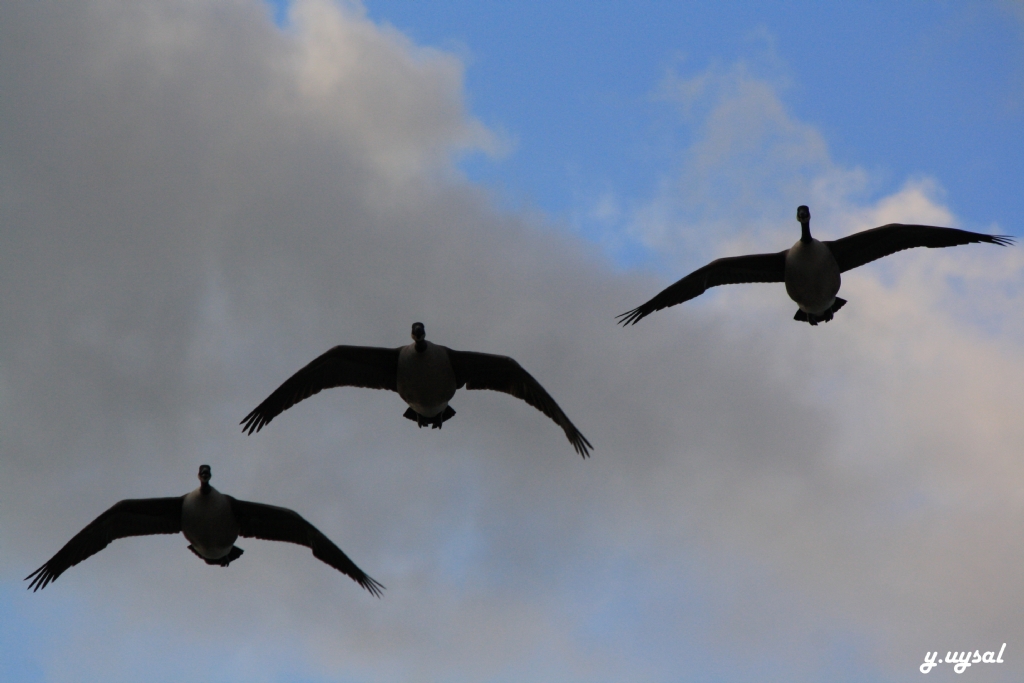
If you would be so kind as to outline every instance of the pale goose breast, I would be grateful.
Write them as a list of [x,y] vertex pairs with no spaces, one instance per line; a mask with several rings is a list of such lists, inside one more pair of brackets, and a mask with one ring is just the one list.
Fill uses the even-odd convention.
[[787,253],[785,264],[785,284],[788,295],[803,311],[814,314],[822,314],[832,306],[841,284],[839,267],[830,249],[820,241],[813,239],[808,243],[799,239]]

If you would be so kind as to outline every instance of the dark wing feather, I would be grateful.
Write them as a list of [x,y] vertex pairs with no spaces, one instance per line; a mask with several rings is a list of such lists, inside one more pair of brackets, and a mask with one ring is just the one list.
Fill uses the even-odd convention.
[[760,254],[720,258],[691,273],[667,288],[639,307],[618,316],[620,323],[624,325],[635,324],[641,319],[656,311],[685,302],[698,296],[709,288],[721,285],[758,282],[783,282],[785,277],[785,260],[787,251],[769,254]]
[[259,431],[275,417],[286,409],[324,389],[342,386],[350,386],[397,391],[397,368],[399,349],[355,346],[336,346],[315,359],[287,380],[239,423],[248,434]]
[[902,250],[918,247],[938,248],[985,242],[1005,246],[1013,244],[1013,238],[1008,236],[990,235],[951,228],[920,225],[894,223],[863,231],[841,239],[823,242],[831,249],[842,273],[875,260]]
[[562,428],[576,451],[584,458],[588,457],[591,444],[575,427],[554,400],[538,382],[512,358],[483,353],[446,350],[456,377],[457,388],[486,389],[504,392],[521,399],[541,411]]
[[305,546],[311,549],[315,557],[352,578],[361,586],[379,598],[384,587],[365,573],[339,548],[323,534],[297,513],[289,509],[265,504],[238,500],[229,496],[234,516],[239,526],[239,536],[294,543]]
[[181,511],[183,497],[167,498],[129,499],[120,501],[98,517],[75,536],[45,564],[28,576],[25,580],[33,579],[28,588],[34,591],[45,587],[60,576],[63,572],[102,550],[112,541],[124,537],[161,534],[173,534],[181,531]]

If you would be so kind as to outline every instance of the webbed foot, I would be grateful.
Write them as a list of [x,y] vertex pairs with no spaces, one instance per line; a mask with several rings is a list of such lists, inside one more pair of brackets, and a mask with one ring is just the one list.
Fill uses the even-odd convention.
[[403,415],[406,418],[417,422],[417,426],[421,428],[428,425],[432,428],[440,429],[443,423],[455,415],[454,409],[449,405],[440,413],[433,417],[426,417],[413,410],[410,406]]
[[223,567],[227,567],[232,562],[242,555],[244,551],[236,546],[232,546],[232,548],[225,557],[213,559],[207,558],[202,555],[190,544],[188,547],[195,555],[209,565],[215,565]]
[[836,297],[832,305],[822,313],[818,314],[808,313],[799,308],[794,316],[794,320],[807,322],[814,327],[820,322],[827,322],[832,320],[835,312],[844,306],[848,302],[844,299]]

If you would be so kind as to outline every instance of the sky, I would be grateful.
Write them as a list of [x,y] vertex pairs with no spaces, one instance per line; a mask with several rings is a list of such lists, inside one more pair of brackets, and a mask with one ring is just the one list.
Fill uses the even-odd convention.
[[[1024,251],[987,245],[904,252],[844,274],[841,295],[850,302],[825,326],[799,325],[781,284],[723,287],[622,330],[613,319],[713,257],[786,248],[797,239],[796,205],[810,205],[814,235],[827,240],[893,221],[941,225],[1023,237],[1024,5],[1018,2],[864,4],[854,11],[810,3],[435,3],[230,0],[14,2],[0,4],[0,513],[0,681],[233,681],[374,683],[396,681],[904,681],[919,678],[926,652],[1005,650],[1003,664],[937,665],[924,680],[1019,681],[1024,675],[1023,493]],[[511,355],[542,383],[595,448],[584,462],[547,417],[505,394],[459,390],[443,430],[416,430],[396,393],[334,388],[299,404],[250,437],[236,423],[292,373],[334,344],[402,346],[414,321],[424,321],[429,339],[453,348]],[[180,535],[118,540],[35,594],[22,579],[116,500],[186,494],[204,462],[223,493],[298,510],[388,590],[378,600],[298,546],[240,538],[245,554],[225,570],[199,562]]]

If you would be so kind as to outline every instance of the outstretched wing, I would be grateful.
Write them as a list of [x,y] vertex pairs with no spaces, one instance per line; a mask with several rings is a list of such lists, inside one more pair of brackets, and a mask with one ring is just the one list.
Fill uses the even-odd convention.
[[787,250],[779,253],[750,255],[720,258],[691,273],[667,288],[639,307],[618,316],[620,323],[624,325],[635,324],[641,319],[656,311],[685,302],[698,296],[711,287],[728,284],[763,282],[783,282],[785,277],[785,261]]
[[899,251],[917,247],[940,248],[983,242],[1004,246],[1011,245],[1014,241],[1012,237],[999,235],[991,235],[944,227],[894,223],[863,231],[837,240],[824,242],[831,250],[840,268],[840,272],[844,272]]
[[342,386],[350,386],[397,391],[397,368],[399,349],[342,345],[334,347],[311,362],[288,379],[240,422],[248,434],[259,431],[275,417],[286,409],[324,389]]
[[384,587],[365,573],[339,548],[316,528],[297,513],[289,509],[265,504],[238,500],[228,495],[232,507],[232,511],[239,526],[239,536],[286,542],[302,545],[311,549],[315,557],[345,574],[379,598]]
[[575,427],[554,400],[538,382],[512,358],[484,353],[446,350],[456,378],[457,389],[465,385],[466,389],[487,389],[503,392],[521,399],[541,411],[562,428],[573,447],[584,458],[588,457],[591,444]]
[[102,550],[113,540],[133,536],[177,533],[181,531],[181,512],[183,496],[168,498],[128,499],[120,501],[98,517],[75,536],[48,561],[24,580],[33,579],[28,587],[34,591],[45,587],[60,576],[63,572]]

